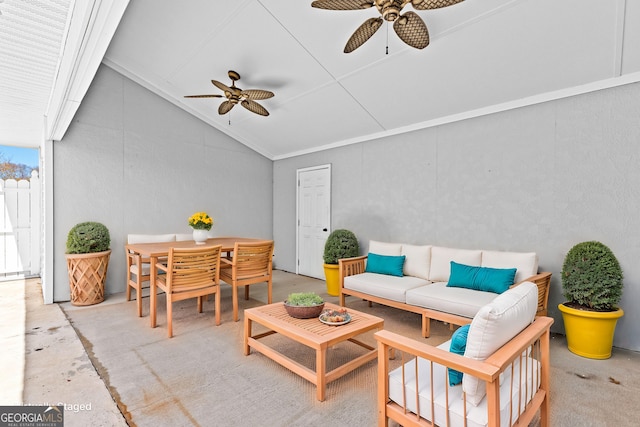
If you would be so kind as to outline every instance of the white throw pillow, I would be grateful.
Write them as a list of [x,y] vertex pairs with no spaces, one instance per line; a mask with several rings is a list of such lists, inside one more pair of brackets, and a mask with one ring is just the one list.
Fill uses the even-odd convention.
[[482,251],[482,262],[481,266],[486,267],[503,269],[506,268],[516,268],[517,270],[514,281],[514,283],[520,282],[536,274],[538,269],[538,258],[536,252],[521,253],[517,252],[495,251]]
[[380,255],[391,256],[400,256],[402,249],[402,245],[398,243],[388,243],[371,240],[369,244],[369,248],[368,252],[373,253]]
[[431,249],[431,262],[429,274],[429,280],[433,282],[448,282],[450,276],[451,266],[450,262],[453,261],[460,264],[475,266],[480,266],[482,258],[482,250],[476,250],[458,249],[434,246]]
[[[483,361],[532,323],[537,312],[538,292],[537,286],[531,282],[525,282],[499,295],[490,303],[482,307],[473,319],[468,334],[465,356],[476,360]],[[462,385],[467,397],[467,401],[476,407],[484,397],[486,393],[485,383],[470,375],[463,375]]]
[[405,255],[405,261],[403,267],[403,271],[404,275],[416,277],[428,280],[431,260],[431,245],[419,246],[402,244],[402,255]]

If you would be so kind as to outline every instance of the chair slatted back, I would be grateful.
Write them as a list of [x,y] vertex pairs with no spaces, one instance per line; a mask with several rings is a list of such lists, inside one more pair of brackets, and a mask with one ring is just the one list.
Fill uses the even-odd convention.
[[181,292],[208,286],[212,286],[219,282],[220,266],[221,245],[202,248],[171,248],[169,253],[168,264],[170,268],[167,275],[167,285],[170,292]]
[[274,245],[274,241],[257,242],[245,243],[236,242],[233,255],[233,264],[236,271],[236,278],[240,280],[248,278],[271,275],[272,269],[272,260]]

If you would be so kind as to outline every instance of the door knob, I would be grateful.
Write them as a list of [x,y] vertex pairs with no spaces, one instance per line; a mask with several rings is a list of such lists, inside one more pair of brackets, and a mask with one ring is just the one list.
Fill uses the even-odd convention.
[[329,230],[327,228],[323,228],[322,232],[323,231],[326,232]]

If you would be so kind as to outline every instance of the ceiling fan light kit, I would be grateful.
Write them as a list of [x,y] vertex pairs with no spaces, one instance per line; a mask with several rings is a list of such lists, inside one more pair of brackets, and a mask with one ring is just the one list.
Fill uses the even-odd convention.
[[227,98],[220,105],[217,112],[222,115],[229,113],[236,104],[240,104],[246,109],[256,114],[263,116],[268,116],[269,112],[260,104],[255,101],[260,100],[268,99],[274,96],[274,92],[258,89],[252,89],[244,90],[236,86],[235,82],[240,80],[240,75],[235,71],[229,69],[228,75],[232,82],[232,86],[228,86],[216,80],[211,80],[211,83],[222,91],[224,95],[216,94],[194,95],[186,95],[185,98]]
[[359,47],[372,37],[382,25],[384,21],[393,22],[393,28],[400,39],[408,45],[417,49],[424,49],[430,42],[428,30],[425,23],[419,15],[411,11],[401,14],[402,9],[409,3],[417,10],[428,10],[446,7],[459,3],[465,0],[326,0],[316,0],[311,3],[311,7],[328,10],[357,10],[370,8],[375,6],[380,14],[379,18],[370,18],[357,28],[345,46],[344,53],[350,53]]

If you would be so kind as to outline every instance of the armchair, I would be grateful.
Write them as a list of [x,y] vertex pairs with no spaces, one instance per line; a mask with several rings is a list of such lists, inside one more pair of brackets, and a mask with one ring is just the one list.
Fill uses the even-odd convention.
[[[186,248],[171,248],[166,265],[160,261],[155,267],[166,274],[156,277],[156,285],[166,293],[168,337],[172,338],[172,313],[173,303],[182,300],[197,297],[197,305],[198,313],[202,312],[203,297],[215,293],[215,319],[216,325],[220,325],[220,261],[221,245],[194,249]],[[155,313],[156,307],[152,304],[151,310]]]
[[[139,317],[142,317],[142,291],[145,283],[150,281],[150,260],[147,258],[143,258],[138,254],[133,252],[127,251],[126,256],[127,267],[126,294],[127,301],[131,301],[131,292],[132,288],[136,291],[137,311]],[[157,235],[139,234],[128,234],[127,239],[128,244],[141,243],[171,242],[176,240],[175,234],[161,234]]]
[[267,241],[246,243],[236,242],[231,259],[222,258],[221,262],[220,279],[228,284],[232,286],[233,312],[234,321],[238,321],[238,287],[243,286],[245,293],[245,300],[249,300],[249,285],[266,282],[268,287],[268,303],[272,303],[272,259],[274,247],[274,241]]

